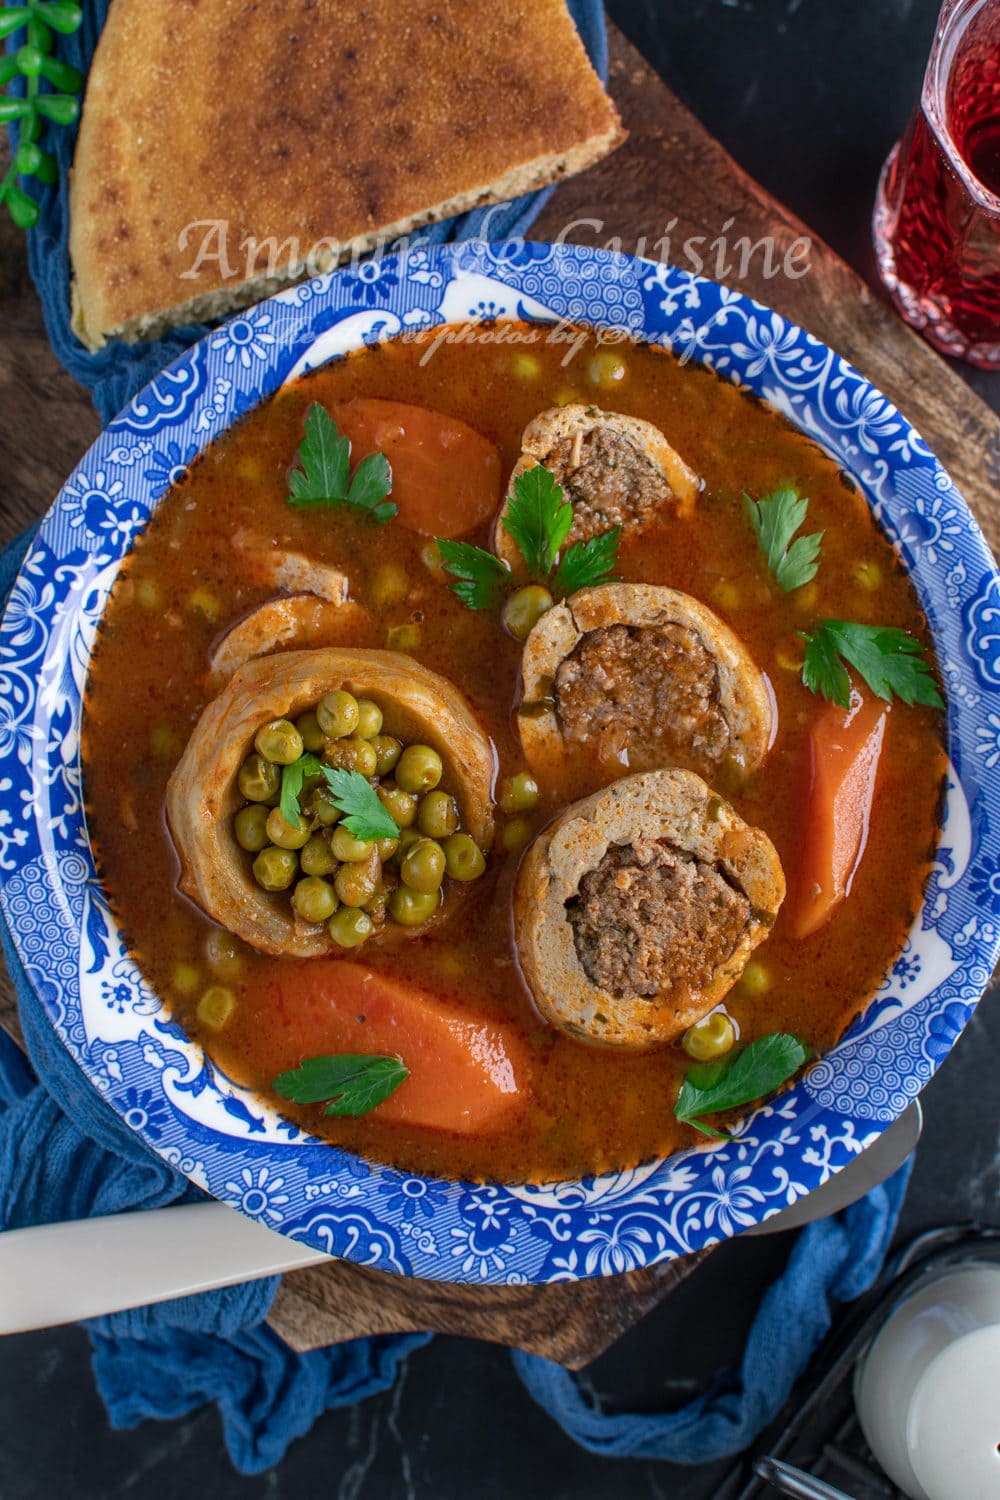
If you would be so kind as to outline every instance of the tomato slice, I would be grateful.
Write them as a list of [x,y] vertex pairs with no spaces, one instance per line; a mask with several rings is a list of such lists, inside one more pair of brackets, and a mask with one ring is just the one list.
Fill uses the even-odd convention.
[[255,1050],[268,1080],[299,1066],[308,1057],[340,1053],[399,1055],[408,1069],[410,1076],[372,1114],[380,1119],[468,1135],[488,1129],[521,1103],[528,1069],[516,1039],[506,1027],[473,1018],[435,996],[357,963],[334,959],[287,963],[250,983],[256,1014],[263,1019]]
[[428,408],[385,399],[361,397],[333,405],[332,414],[342,433],[352,440],[352,466],[371,453],[381,450],[390,462],[393,479],[391,498],[398,507],[398,520],[405,527],[423,534],[451,538],[474,530],[495,514],[500,498],[500,455],[495,445],[463,421]]
[[836,906],[847,896],[865,847],[889,705],[881,699],[854,693],[848,711],[831,702],[817,719],[810,732],[810,767],[805,829],[798,877],[788,911],[793,935],[801,939],[811,935],[827,922]]

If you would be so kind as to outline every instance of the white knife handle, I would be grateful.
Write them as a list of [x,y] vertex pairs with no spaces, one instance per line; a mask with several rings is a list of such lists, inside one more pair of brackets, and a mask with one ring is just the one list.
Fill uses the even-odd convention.
[[310,1247],[285,1237],[225,1205],[213,1203],[176,1206],[0,1232],[0,1335],[71,1322],[322,1263],[330,1258]]

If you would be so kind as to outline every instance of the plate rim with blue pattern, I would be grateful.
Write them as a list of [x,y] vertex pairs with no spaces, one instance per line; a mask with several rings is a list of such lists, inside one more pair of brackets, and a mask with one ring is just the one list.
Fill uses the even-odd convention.
[[[230,319],[174,361],[104,431],[64,484],[21,567],[0,625],[0,900],[20,958],[57,1035],[107,1102],[146,1143],[199,1186],[262,1223],[338,1257],[399,1274],[478,1284],[545,1283],[629,1271],[711,1245],[779,1212],[849,1163],[898,1116],[948,1054],[990,979],[1000,940],[1000,578],[977,525],[945,470],[894,405],[837,354],[800,327],[737,291],[671,267],[593,248],[514,241],[417,247],[306,281]],[[854,479],[913,579],[933,637],[948,703],[949,768],[936,856],[923,903],[901,954],[843,1040],[787,1092],[747,1116],[731,1141],[584,1180],[521,1186],[449,1182],[372,1163],[314,1138],[223,1075],[172,1019],[126,952],[94,867],[84,817],[79,757],[80,707],[97,623],[118,567],[151,510],[203,448],[286,381],[362,345],[463,321],[492,327],[506,318],[585,324],[660,344],[762,397],[829,452]]]

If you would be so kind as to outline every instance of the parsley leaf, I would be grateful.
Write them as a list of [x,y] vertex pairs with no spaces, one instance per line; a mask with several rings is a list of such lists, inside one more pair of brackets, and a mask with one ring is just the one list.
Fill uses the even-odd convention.
[[299,800],[305,779],[323,773],[324,769],[322,762],[313,754],[307,753],[300,756],[298,760],[282,768],[279,807],[282,818],[294,827],[298,825],[300,810]]
[[323,767],[323,773],[329,786],[333,802],[344,816],[341,825],[357,839],[368,841],[399,837],[399,827],[381,801],[372,785],[360,772],[338,768]]
[[529,575],[538,582],[545,582],[552,571],[557,556],[573,524],[573,509],[551,472],[543,466],[538,465],[517,476],[502,521],[504,528],[513,539],[524,559]]
[[[612,581],[621,531],[620,527],[572,545],[558,557],[573,524],[573,510],[551,472],[540,464],[518,476],[501,522],[523,556],[529,576],[536,582],[547,585],[562,598],[583,588]],[[469,609],[482,610],[498,607],[505,592],[519,583],[513,571],[492,553],[467,543],[438,538],[437,544],[444,569],[457,580],[449,587]]]
[[675,1115],[680,1122],[690,1124],[703,1133],[724,1139],[724,1134],[703,1123],[702,1117],[757,1101],[772,1093],[793,1076],[809,1059],[809,1050],[798,1038],[786,1033],[772,1033],[752,1043],[730,1059],[721,1071],[714,1069],[699,1087],[690,1072],[682,1085],[675,1107]]
[[791,540],[805,521],[809,501],[791,487],[783,487],[759,502],[744,494],[745,509],[768,567],[782,592],[789,592],[812,580],[818,570],[818,557],[824,533],[818,532]]
[[622,528],[618,526],[610,531],[590,538],[586,541],[573,543],[561,558],[552,581],[556,592],[564,596],[574,593],[579,589],[613,581],[613,570],[616,564],[618,544]]
[[801,679],[808,689],[845,708],[849,707],[851,682],[843,661],[853,666],[874,694],[890,702],[895,694],[906,704],[917,703],[936,708],[945,707],[931,668],[923,656],[920,643],[904,630],[836,620],[825,620],[811,633],[802,633],[806,646]]
[[392,481],[390,465],[383,453],[369,455],[359,463],[352,478],[350,474],[351,443],[347,437],[341,435],[335,421],[320,403],[314,402],[307,412],[304,425],[305,435],[298,452],[298,466],[290,474],[288,503],[302,509],[317,509],[349,506],[380,525],[396,516],[398,506],[384,498],[390,493]]
[[436,542],[444,569],[457,580],[449,586],[465,607],[474,610],[486,610],[498,605],[503,591],[513,580],[513,574],[506,564],[486,550],[464,542],[438,538]]
[[409,1076],[409,1071],[398,1056],[355,1054],[341,1054],[308,1058],[296,1069],[284,1073],[273,1079],[272,1086],[279,1095],[294,1102],[306,1104],[327,1102],[323,1113],[334,1116],[362,1116],[386,1100]]

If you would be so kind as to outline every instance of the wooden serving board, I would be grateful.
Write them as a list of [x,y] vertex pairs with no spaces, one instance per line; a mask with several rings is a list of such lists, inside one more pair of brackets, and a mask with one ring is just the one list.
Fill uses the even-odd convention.
[[[1000,539],[1000,426],[990,410],[940,358],[868,289],[854,272],[735,164],[615,28],[611,28],[611,87],[631,136],[625,146],[607,161],[562,185],[531,234],[539,240],[560,238],[652,256],[669,223],[672,243],[681,246],[689,235],[774,238],[778,258],[803,235],[810,240],[807,275],[765,277],[763,256],[756,256],[738,287],[800,323],[852,361],[901,408],[952,473],[995,549]],[[294,1348],[305,1349],[366,1334],[428,1329],[479,1337],[539,1352],[576,1369],[592,1360],[666,1295],[701,1259],[693,1257],[645,1271],[552,1287],[484,1288],[405,1280],[341,1262],[285,1276],[269,1320]],[[39,306],[28,278],[21,235],[8,225],[0,229],[0,467],[7,480],[0,502],[0,545],[45,511],[64,478],[99,431],[89,400],[56,362],[46,340]],[[0,1023],[18,1035],[16,1008],[6,978],[0,986]]]

